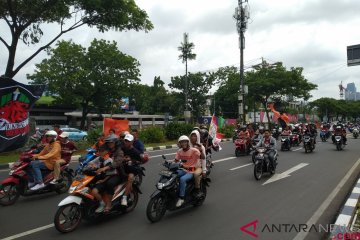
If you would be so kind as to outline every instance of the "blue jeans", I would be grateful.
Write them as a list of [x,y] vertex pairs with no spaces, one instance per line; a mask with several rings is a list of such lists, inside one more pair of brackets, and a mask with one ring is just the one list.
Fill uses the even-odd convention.
[[187,182],[193,178],[193,173],[189,173],[183,170],[179,170],[177,171],[180,182],[179,191],[179,196],[180,198],[184,198],[185,197],[186,187]]
[[41,161],[39,160],[35,160],[30,163],[30,167],[31,177],[28,179],[34,179],[35,183],[43,183],[42,172],[41,174],[41,169],[47,169],[46,165]]

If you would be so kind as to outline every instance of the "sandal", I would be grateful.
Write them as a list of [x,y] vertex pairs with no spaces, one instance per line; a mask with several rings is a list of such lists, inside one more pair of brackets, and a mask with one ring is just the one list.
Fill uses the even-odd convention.
[[103,211],[103,213],[108,214],[110,212],[111,208],[112,207],[105,207]]

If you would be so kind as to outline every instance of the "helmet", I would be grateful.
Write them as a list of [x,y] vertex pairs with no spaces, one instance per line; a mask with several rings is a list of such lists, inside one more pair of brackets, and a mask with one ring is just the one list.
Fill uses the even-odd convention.
[[180,143],[182,141],[186,141],[190,142],[189,138],[185,135],[183,135],[179,137],[178,142]]
[[105,143],[109,143],[112,142],[117,143],[119,139],[119,138],[118,136],[114,134],[111,134],[105,138]]
[[52,136],[57,137],[58,136],[57,132],[53,130],[50,130],[46,132],[45,135],[46,136]]
[[209,133],[206,129],[202,129],[200,130],[201,138],[203,138],[203,139],[208,137]]

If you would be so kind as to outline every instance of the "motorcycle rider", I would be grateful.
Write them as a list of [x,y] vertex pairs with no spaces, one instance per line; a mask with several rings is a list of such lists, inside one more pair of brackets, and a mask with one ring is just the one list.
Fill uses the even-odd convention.
[[178,176],[180,181],[179,190],[179,198],[176,204],[176,207],[181,207],[184,202],[185,195],[187,182],[191,180],[194,176],[194,171],[195,173],[196,169],[201,167],[200,157],[201,155],[199,150],[195,148],[191,148],[190,145],[190,141],[188,137],[184,135],[183,135],[179,137],[178,142],[180,146],[180,148],[177,152],[175,157],[175,161],[186,160],[186,161],[183,165],[183,169],[178,170]]
[[102,146],[105,142],[105,134],[103,133],[101,133],[97,140],[97,141],[91,148],[98,150],[100,146]]
[[264,137],[262,139],[256,146],[257,147],[263,147],[267,148],[267,152],[270,163],[273,168],[275,167],[274,165],[275,155],[277,154],[276,145],[276,139],[270,135],[272,134],[270,132],[267,128],[264,133]]
[[124,144],[122,147],[122,149],[124,153],[125,158],[123,159],[127,162],[125,162],[125,170],[127,174],[127,180],[125,193],[122,198],[121,203],[121,205],[126,206],[127,206],[127,196],[131,193],[132,189],[132,186],[135,179],[135,175],[139,174],[137,167],[136,168],[133,164],[132,166],[132,161],[140,163],[144,162],[143,161],[143,155],[139,150],[134,147],[134,136],[130,134],[126,134],[124,138]]
[[[56,140],[58,136],[56,132],[50,129],[46,134],[48,144],[44,148],[39,154],[33,155],[32,160],[30,164],[30,170],[31,174],[30,178],[29,186],[37,184],[29,189],[33,191],[41,189],[41,188],[45,187],[42,176],[41,169],[47,169],[52,170],[54,169],[54,165],[56,161],[61,159],[61,147],[60,142]],[[31,182],[32,177],[34,179],[34,183]]]
[[60,169],[61,165],[65,164],[70,162],[72,153],[76,151],[78,149],[77,148],[73,142],[68,140],[69,134],[70,133],[64,132],[58,137],[60,139],[61,151],[61,159],[54,162],[54,179],[49,183],[52,184],[56,184],[59,182],[60,174]]
[[343,136],[342,137],[344,145],[347,145],[347,143],[346,130],[341,124],[337,124],[334,131],[334,135],[332,136],[332,140],[335,144],[335,135]]
[[192,147],[198,149],[200,152],[201,168],[196,168],[195,172],[194,173],[195,184],[196,194],[197,197],[201,197],[202,195],[200,188],[201,177],[205,177],[206,175],[207,168],[206,167],[206,152],[205,148],[201,143],[200,139],[200,135],[199,131],[195,130],[193,130],[190,135],[190,147]]
[[200,134],[202,143],[204,146],[206,151],[206,155],[212,153],[212,149],[216,151],[219,151],[219,146],[214,144],[213,141],[213,139],[209,134],[208,130],[206,128],[202,128],[201,130],[200,128]]
[[138,131],[137,129],[133,129],[131,134],[133,135],[134,139],[133,146],[142,154],[144,153],[145,149],[145,147],[142,141],[141,142],[138,136]]
[[[106,204],[101,195],[103,193],[104,193],[107,188],[107,184],[106,183],[112,176],[117,174],[116,169],[112,169],[110,168],[104,172],[104,176],[100,175],[99,179],[96,183],[95,187],[93,188],[91,193],[99,202],[99,207],[94,211],[97,213],[103,212],[108,212],[111,208],[111,202],[107,201]],[[108,152],[105,145],[101,145],[103,146],[100,146],[97,152],[98,157],[93,160],[88,164],[89,168],[96,170],[105,166],[111,166],[113,162],[113,160],[109,157]]]
[[292,138],[290,138],[290,136],[292,133],[292,132],[289,127],[288,124],[283,131],[282,130],[281,136],[285,136],[289,137],[289,143],[291,147],[292,144]]
[[106,206],[111,206],[111,197],[114,193],[114,188],[121,183],[127,181],[127,175],[125,171],[124,164],[125,159],[123,150],[121,148],[118,135],[112,134],[105,138],[105,145],[108,151],[109,157],[113,160],[112,164],[98,169],[96,172],[98,174],[111,170],[116,169],[117,173],[116,175],[113,175],[105,182],[106,186],[106,193],[104,196],[104,201]]
[[304,131],[304,135],[309,135],[313,144],[316,144],[316,136],[317,134],[316,129],[315,129],[310,125],[306,124],[305,127]]

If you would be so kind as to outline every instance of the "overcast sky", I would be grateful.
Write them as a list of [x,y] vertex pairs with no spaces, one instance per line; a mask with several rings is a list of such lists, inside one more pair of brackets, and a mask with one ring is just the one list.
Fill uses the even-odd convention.
[[[360,0],[249,0],[250,14],[251,18],[245,35],[246,41],[246,46],[244,54],[245,66],[250,66],[261,62],[261,56],[270,63],[282,61],[286,67],[299,66],[304,68],[304,75],[311,82],[318,84],[318,90],[312,92],[313,98],[326,97],[339,98],[339,90],[338,86],[342,80],[344,85],[353,81],[360,92],[360,66],[346,67],[346,46],[360,43]],[[189,62],[189,72],[215,70],[219,67],[231,65],[238,66],[240,57],[238,45],[238,36],[233,15],[238,0],[135,0],[138,5],[147,12],[154,25],[154,29],[148,33],[131,31],[127,32],[116,32],[98,33],[96,29],[84,27],[64,35],[62,39],[73,41],[87,47],[94,38],[112,40],[116,41],[120,50],[138,59],[141,65],[141,82],[151,85],[155,76],[160,76],[165,83],[170,83],[170,77],[184,74],[184,66],[178,58],[179,53],[177,49],[183,39],[183,32],[189,33],[189,40],[195,44],[196,60]],[[39,63],[46,55],[40,54],[16,75],[15,79],[21,82],[27,82],[25,75],[33,72],[35,63]],[[17,63],[29,56],[37,47],[21,45],[17,54]],[[41,43],[46,43],[58,30],[56,25],[42,27],[45,33]],[[0,72],[4,72],[7,55],[5,48],[0,44]],[[0,37],[6,34],[4,23],[0,22]]]

